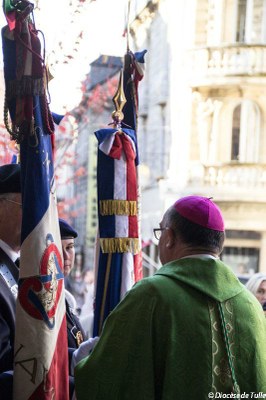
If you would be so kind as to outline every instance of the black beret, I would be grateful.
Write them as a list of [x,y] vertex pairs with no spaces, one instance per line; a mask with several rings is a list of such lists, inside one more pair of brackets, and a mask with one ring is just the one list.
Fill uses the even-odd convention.
[[59,219],[59,225],[60,229],[61,239],[74,238],[76,238],[78,235],[76,231],[64,220],[60,218]]
[[8,164],[0,166],[0,194],[13,193],[21,193],[21,182],[20,180],[21,168],[19,164]]

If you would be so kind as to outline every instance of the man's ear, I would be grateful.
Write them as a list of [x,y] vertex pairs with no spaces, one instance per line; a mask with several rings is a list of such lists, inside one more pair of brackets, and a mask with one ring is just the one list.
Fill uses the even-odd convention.
[[173,230],[171,229],[173,228],[168,228],[166,231],[166,236],[165,243],[167,244],[165,244],[168,249],[172,248],[174,246],[175,242],[175,235]]

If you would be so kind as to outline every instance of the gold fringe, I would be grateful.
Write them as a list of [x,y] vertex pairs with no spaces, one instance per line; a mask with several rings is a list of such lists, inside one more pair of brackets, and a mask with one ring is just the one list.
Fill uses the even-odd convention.
[[44,81],[43,78],[36,78],[36,79],[29,76],[25,76],[20,80],[11,80],[6,83],[6,96],[7,100],[9,100],[15,97],[29,96],[38,95],[44,95],[45,93]]
[[121,253],[130,252],[134,254],[136,254],[140,251],[139,240],[138,238],[102,238],[104,239],[100,239],[100,243],[101,249],[103,253]]
[[135,201],[119,200],[100,200],[100,213],[102,216],[113,215],[127,215],[132,216],[137,215],[137,202]]

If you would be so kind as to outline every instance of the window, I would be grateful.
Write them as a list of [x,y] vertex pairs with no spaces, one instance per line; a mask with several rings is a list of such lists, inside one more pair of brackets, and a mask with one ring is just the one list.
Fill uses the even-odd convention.
[[239,276],[243,277],[247,277],[258,271],[259,263],[260,249],[261,233],[256,231],[238,230],[226,230],[227,245],[225,246],[221,255],[221,259],[232,268],[235,273]]
[[[236,42],[244,43],[248,43],[258,41],[257,33],[256,32],[257,28],[261,26],[258,20],[258,9],[257,5],[258,5],[256,0],[238,0],[237,3],[236,39]],[[259,12],[259,14],[262,14],[262,8]]]
[[233,247],[225,247],[221,255],[221,260],[231,267],[237,276],[248,276],[258,272],[259,258],[259,254],[260,252],[258,248]]
[[231,147],[231,161],[248,162],[252,163],[259,162],[259,148],[260,130],[260,126],[261,114],[258,105],[254,102],[250,100],[244,100],[234,108],[232,116]]
[[238,0],[237,9],[237,18],[236,37],[236,42],[245,42],[246,34],[246,27],[247,7],[247,0]]
[[261,33],[261,41],[264,45],[266,42],[266,0],[263,0],[263,6],[261,16],[262,20],[261,25],[262,26]]
[[233,113],[233,119],[232,134],[231,153],[231,160],[239,160],[240,142],[240,123],[241,109],[241,105],[240,105],[235,108],[235,109]]

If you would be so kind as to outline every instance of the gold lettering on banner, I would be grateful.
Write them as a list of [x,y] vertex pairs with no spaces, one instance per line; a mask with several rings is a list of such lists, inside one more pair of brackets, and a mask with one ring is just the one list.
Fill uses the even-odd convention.
[[100,213],[102,216],[115,215],[126,215],[133,216],[137,215],[137,201],[119,200],[109,199],[111,200],[100,200]]

